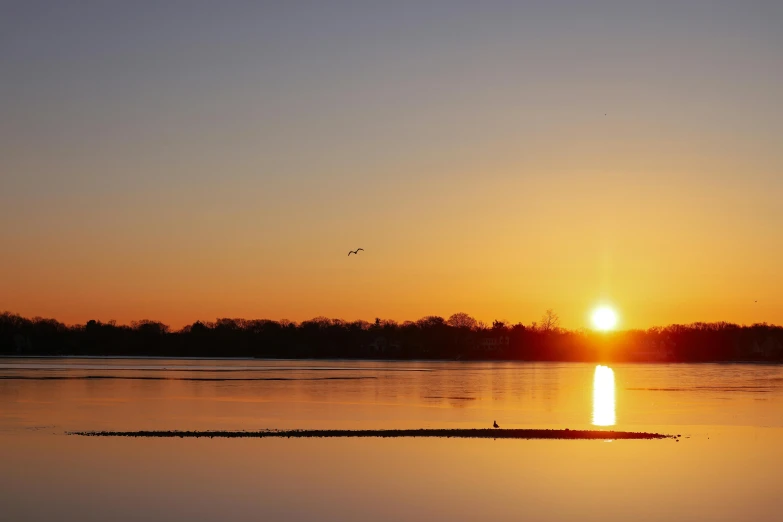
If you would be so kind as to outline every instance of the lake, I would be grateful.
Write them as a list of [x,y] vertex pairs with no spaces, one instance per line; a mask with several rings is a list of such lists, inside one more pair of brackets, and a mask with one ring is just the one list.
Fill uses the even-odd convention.
[[[540,521],[780,521],[783,511],[783,366],[773,365],[713,364],[688,365],[432,362],[112,359],[6,359],[0,361],[0,519],[9,521],[330,520],[353,521],[513,520]],[[682,435],[678,440],[613,440],[369,439],[207,439],[101,438],[67,435],[68,431],[457,428],[490,428],[494,420],[503,428],[553,428],[649,431]]]

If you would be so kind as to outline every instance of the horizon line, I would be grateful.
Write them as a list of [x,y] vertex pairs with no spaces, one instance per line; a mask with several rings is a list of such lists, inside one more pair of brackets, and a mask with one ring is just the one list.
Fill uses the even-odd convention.
[[[405,320],[399,321],[392,319],[375,318],[372,322],[363,319],[349,320],[324,316],[317,316],[300,321],[296,321],[283,318],[279,319],[259,318],[249,319],[241,317],[216,317],[213,321],[197,319],[178,328],[173,328],[169,325],[161,321],[146,318],[119,324],[114,320],[104,321],[92,319],[88,320],[83,323],[66,323],[52,317],[35,316],[27,317],[7,310],[0,312],[0,317],[15,317],[32,322],[41,321],[53,321],[68,328],[87,326],[91,322],[106,326],[134,328],[138,324],[156,324],[164,326],[171,333],[183,332],[186,328],[199,324],[207,326],[216,324],[221,321],[246,322],[270,322],[282,325],[299,327],[306,323],[329,321],[330,325],[340,324],[349,325],[359,323],[367,327],[372,327],[380,322],[381,326],[388,325],[403,326],[407,324],[418,324],[428,319],[441,319],[444,325],[455,328],[465,328],[472,331],[493,330],[493,325],[474,318],[468,314],[465,314],[476,322],[475,326],[469,328],[448,324],[449,319],[465,312],[458,312],[448,317],[437,315],[426,315],[414,320]],[[739,323],[723,320],[717,321],[697,321],[678,323],[671,323],[667,325],[655,325],[645,328],[632,328],[603,331],[588,327],[568,328],[558,326],[548,330],[571,333],[579,333],[590,332],[607,335],[630,332],[644,332],[656,329],[664,329],[676,326],[692,327],[699,325],[722,325],[731,327],[748,328],[763,326],[770,328],[783,328],[783,325],[765,322],[748,323]],[[539,329],[537,320],[526,324],[521,321],[513,322],[495,319],[492,323],[499,322],[509,329],[519,326],[531,330]]]

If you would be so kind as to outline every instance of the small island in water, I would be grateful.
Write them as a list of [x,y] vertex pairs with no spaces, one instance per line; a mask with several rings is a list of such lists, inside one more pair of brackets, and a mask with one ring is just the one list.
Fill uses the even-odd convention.
[[367,437],[380,438],[409,438],[413,437],[438,438],[474,438],[497,439],[581,439],[605,440],[628,439],[678,439],[680,435],[668,435],[656,433],[598,430],[542,429],[491,429],[397,429],[375,430],[270,430],[248,431],[184,431],[168,430],[146,431],[93,431],[69,432],[68,435],[111,437],[204,438],[349,438],[354,437],[363,438]]

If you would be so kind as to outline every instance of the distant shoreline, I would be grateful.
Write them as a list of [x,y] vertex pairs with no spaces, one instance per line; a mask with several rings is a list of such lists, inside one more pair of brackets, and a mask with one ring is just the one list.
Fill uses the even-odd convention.
[[[123,360],[132,359],[155,360],[203,360],[250,361],[259,360],[258,358],[250,357],[200,357],[178,356],[162,356],[106,355],[28,355],[14,354],[10,355],[4,354],[0,354],[0,359],[6,358],[7,359],[100,359]],[[273,359],[276,360],[297,360],[295,359]]]
[[155,360],[194,361],[224,361],[295,362],[299,361],[306,362],[368,362],[387,363],[410,362],[422,363],[433,362],[468,363],[542,363],[565,364],[607,364],[662,365],[696,364],[747,365],[782,365],[783,361],[737,360],[693,361],[616,361],[612,360],[600,361],[539,360],[503,359],[390,359],[364,358],[270,358],[248,357],[209,357],[165,356],[139,356],[129,355],[125,356],[107,355],[12,355],[0,354],[0,359],[32,359],[55,360],[69,359],[90,360]]
[[397,322],[378,318],[375,322],[342,320],[320,317],[301,322],[220,318],[213,322],[197,322],[175,330],[160,322],[145,320],[122,325],[91,320],[82,325],[66,325],[53,319],[27,318],[8,312],[0,313],[0,354],[14,356],[86,356],[179,358],[295,360],[526,361],[613,363],[629,362],[652,363],[694,362],[783,362],[783,326],[764,323],[741,325],[726,322],[677,324],[640,330],[596,331],[563,329],[558,326],[556,314],[549,310],[543,322],[528,325],[494,321],[490,327],[462,312],[448,317],[427,316],[416,321]]

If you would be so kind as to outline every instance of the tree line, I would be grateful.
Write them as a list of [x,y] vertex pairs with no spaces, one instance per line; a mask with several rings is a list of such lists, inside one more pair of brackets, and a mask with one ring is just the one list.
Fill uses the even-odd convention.
[[0,314],[0,355],[218,357],[397,359],[497,360],[623,362],[783,361],[783,327],[767,324],[739,325],[725,322],[689,324],[605,333],[560,328],[557,314],[548,309],[541,320],[528,325],[501,321],[485,324],[463,312],[448,317],[428,316],[415,321],[400,322],[378,319],[373,322],[344,320],[318,317],[303,322],[222,318],[212,322],[196,322],[175,331],[161,322],[145,320],[126,325],[92,320],[80,325],[66,325],[53,319],[23,317],[7,312]]

